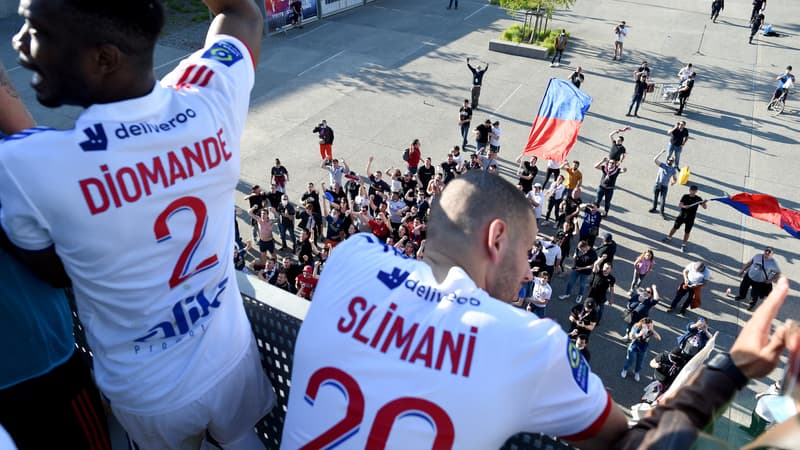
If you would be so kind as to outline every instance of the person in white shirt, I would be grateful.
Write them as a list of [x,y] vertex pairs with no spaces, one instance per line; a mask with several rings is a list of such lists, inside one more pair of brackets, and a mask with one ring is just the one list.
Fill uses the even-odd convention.
[[686,298],[680,309],[679,314],[684,315],[686,310],[692,303],[695,298],[699,301],[701,293],[703,287],[711,277],[710,272],[703,261],[696,261],[688,264],[682,271],[683,276],[682,281],[677,290],[674,298],[666,312],[670,313],[676,308],[681,299]]
[[547,170],[545,175],[545,179],[543,183],[542,182],[543,186],[547,186],[551,176],[552,176],[554,181],[560,174],[561,163],[555,160],[547,159]]
[[495,121],[492,125],[490,136],[490,148],[492,152],[499,153],[500,151],[500,142],[502,131],[500,127],[500,121]]
[[542,269],[547,272],[552,279],[557,267],[559,267],[563,256],[561,248],[557,242],[557,238],[554,234],[552,241],[548,242],[543,240],[538,240],[542,247],[542,252],[545,257],[545,267]]
[[542,193],[542,185],[539,183],[535,183],[533,186],[533,190],[529,192],[526,196],[534,212],[535,218],[538,223],[542,216],[542,213],[544,201],[544,197]]
[[553,220],[557,219],[559,208],[565,192],[566,187],[564,183],[564,175],[558,175],[545,192],[544,197],[548,198],[548,204],[547,211],[545,215],[545,220],[549,222],[550,218],[551,212],[555,211],[553,218]]
[[688,63],[687,65],[680,69],[678,73],[679,81],[681,83],[682,83],[688,79],[691,75],[695,73],[692,63]]
[[531,300],[527,307],[527,310],[532,312],[540,318],[546,318],[546,306],[552,295],[552,289],[549,283],[549,274],[545,271],[541,271],[538,277],[533,280],[534,284],[531,295]]
[[614,28],[615,48],[613,60],[622,59],[623,47],[623,43],[625,38],[627,35],[626,21],[622,21],[621,23]]
[[0,153],[0,225],[30,269],[57,285],[72,282],[79,316],[92,352],[96,382],[125,431],[139,448],[199,448],[208,433],[224,448],[257,448],[262,445],[252,427],[270,410],[274,400],[242,302],[233,263],[234,239],[234,192],[239,181],[240,144],[259,57],[264,20],[251,0],[205,0],[214,17],[203,48],[189,56],[158,83],[153,70],[153,52],[165,18],[160,1],[22,0],[18,11],[25,21],[12,42],[23,68],[33,71],[32,86],[40,103],[48,107],[73,105],[85,108],[71,130],[29,129],[4,139]]

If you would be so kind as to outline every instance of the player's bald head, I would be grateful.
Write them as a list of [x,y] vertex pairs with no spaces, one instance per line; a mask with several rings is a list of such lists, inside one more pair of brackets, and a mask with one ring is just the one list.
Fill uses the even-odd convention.
[[[501,219],[506,222],[516,237],[523,237],[518,234],[525,229],[524,225],[535,221],[532,211],[525,196],[513,185],[497,175],[481,171],[471,171],[452,180],[433,204],[428,229],[428,242],[448,242],[458,239],[475,237],[490,222],[495,219]],[[529,241],[521,245],[530,245]]]

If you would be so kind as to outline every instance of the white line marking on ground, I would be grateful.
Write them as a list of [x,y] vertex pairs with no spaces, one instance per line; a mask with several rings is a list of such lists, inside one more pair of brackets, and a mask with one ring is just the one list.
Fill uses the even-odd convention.
[[512,98],[523,85],[521,83],[512,93],[508,95],[504,101],[494,110],[494,113],[497,113],[507,102],[510,98]]
[[308,72],[314,69],[335,58],[344,53],[344,50],[341,51],[324,60],[305,70],[297,75],[298,77],[303,75]]
[[489,6],[488,4],[483,6],[474,12],[463,19],[465,21],[469,19],[476,14]]
[[317,31],[331,24],[331,22],[327,22],[314,29],[297,35],[291,38],[288,39],[290,40],[294,40],[303,37],[307,36],[307,35]]

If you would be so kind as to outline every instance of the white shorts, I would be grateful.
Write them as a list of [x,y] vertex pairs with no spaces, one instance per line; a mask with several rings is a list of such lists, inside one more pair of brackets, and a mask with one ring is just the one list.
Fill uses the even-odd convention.
[[254,430],[256,423],[270,411],[276,401],[274,391],[262,367],[258,349],[254,340],[241,359],[220,382],[185,407],[157,415],[147,416],[132,414],[111,405],[114,415],[136,445],[132,447],[142,450],[161,450],[165,449],[188,450],[198,450],[205,438],[206,431],[225,448],[264,449]]

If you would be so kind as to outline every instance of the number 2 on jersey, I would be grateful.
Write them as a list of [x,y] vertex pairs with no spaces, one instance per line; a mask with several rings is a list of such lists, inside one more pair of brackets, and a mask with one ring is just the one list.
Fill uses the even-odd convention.
[[193,256],[204,235],[207,223],[207,209],[203,201],[196,197],[186,196],[177,199],[168,205],[155,220],[154,229],[155,237],[159,243],[166,241],[172,237],[169,227],[168,221],[172,215],[183,210],[191,211],[195,217],[195,222],[191,238],[181,253],[177,261],[169,280],[169,285],[171,289],[179,285],[192,276],[218,264],[218,258],[216,254],[206,258],[190,271],[189,267]]
[[[435,433],[432,446],[432,450],[447,450],[452,448],[455,436],[454,426],[448,414],[439,406],[427,400],[411,397],[403,397],[388,402],[377,411],[367,439],[366,450],[379,450],[385,448],[392,428],[396,420],[408,417],[417,417],[427,422]],[[323,386],[333,386],[343,393],[347,401],[346,416],[326,431],[302,447],[302,450],[332,449],[357,433],[363,419],[365,398],[360,387],[354,378],[342,370],[332,367],[323,367],[316,371],[310,378],[305,394],[305,399],[313,407],[319,390]]]

